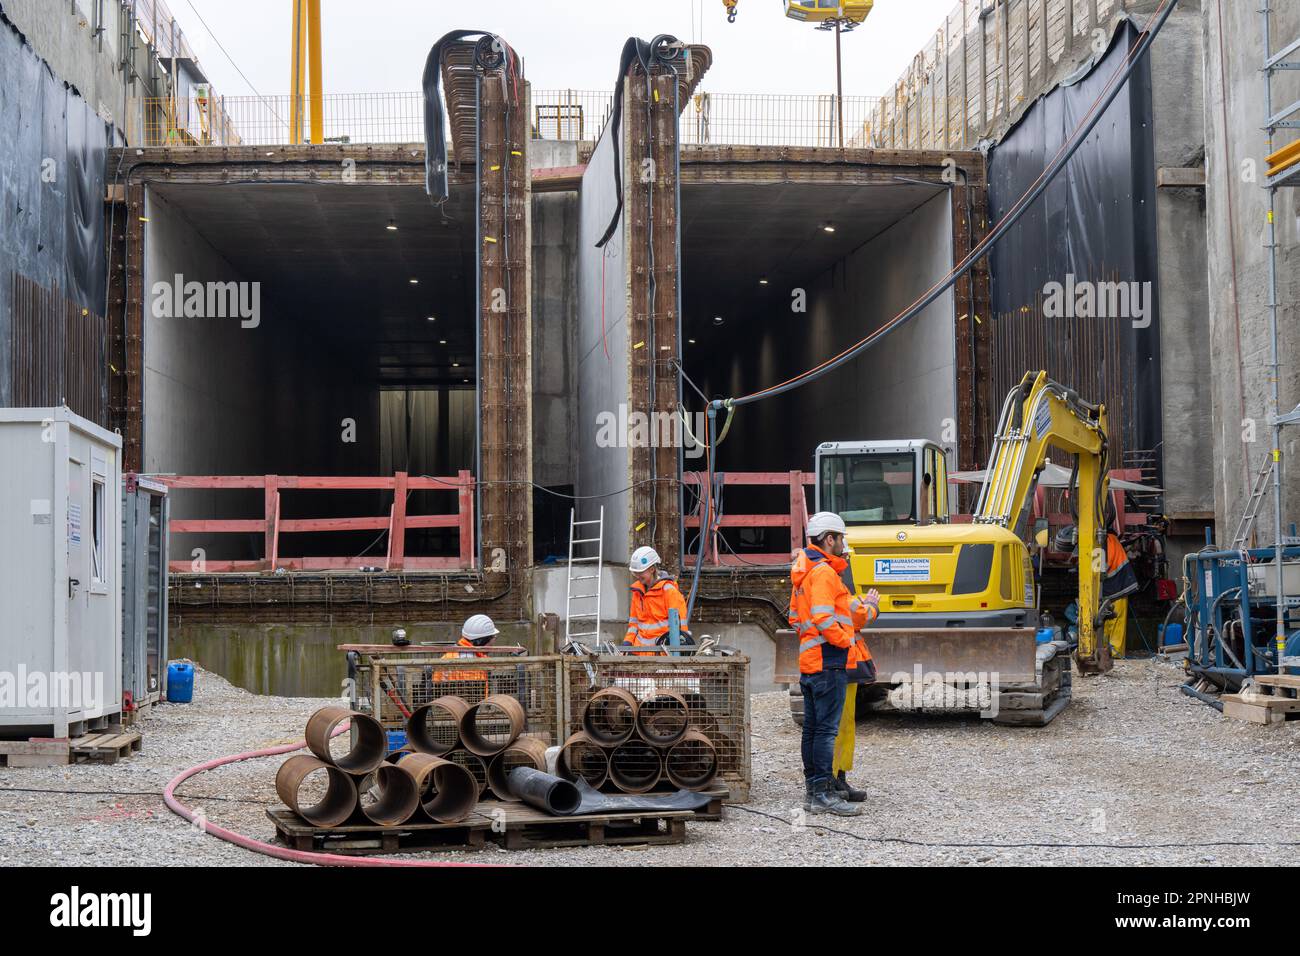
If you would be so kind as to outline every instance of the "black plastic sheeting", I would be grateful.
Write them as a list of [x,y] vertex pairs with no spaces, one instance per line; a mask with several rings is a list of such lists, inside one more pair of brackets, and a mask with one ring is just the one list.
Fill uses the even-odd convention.
[[[1105,401],[1123,414],[1111,421],[1112,434],[1124,449],[1156,449],[1161,441],[1157,235],[1149,60],[1145,57],[1104,117],[1061,174],[991,254],[995,415],[1003,397],[1028,369],[998,362],[1000,336],[1019,335],[1016,317],[1040,311],[1047,282],[1065,283],[1069,273],[1078,280],[1151,283],[1151,322],[1145,329],[1129,321],[1118,323],[1115,346],[1109,354],[1085,354],[1077,319],[1040,318],[1035,321],[1036,340],[1050,373],[1091,401]],[[996,223],[1034,183],[1120,67],[1139,32],[1127,22],[1120,26],[1107,53],[1083,76],[1039,99],[1010,133],[990,152],[989,164],[991,218]],[[1112,394],[1095,394],[1099,382],[1109,382]]]
[[[611,813],[698,810],[707,806],[711,799],[709,795],[682,789],[673,793],[653,794],[602,794],[580,777],[574,784],[580,799],[578,806],[569,815]],[[569,786],[562,778],[530,768],[514,768],[510,774],[510,785],[515,794],[536,808],[548,811],[544,794],[549,787]]]
[[5,17],[0,5],[0,330],[0,404],[6,404],[10,393],[10,272],[19,272],[49,289],[56,289],[80,306],[103,316],[105,310],[105,264],[104,183],[106,151],[114,131],[77,92],[58,78]]

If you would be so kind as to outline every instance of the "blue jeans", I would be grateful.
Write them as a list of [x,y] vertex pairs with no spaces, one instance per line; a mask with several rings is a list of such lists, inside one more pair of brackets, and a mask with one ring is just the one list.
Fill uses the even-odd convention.
[[806,781],[814,786],[831,781],[835,739],[837,735],[846,695],[847,679],[846,672],[841,669],[824,669],[821,673],[801,675],[800,686],[804,703],[801,752]]

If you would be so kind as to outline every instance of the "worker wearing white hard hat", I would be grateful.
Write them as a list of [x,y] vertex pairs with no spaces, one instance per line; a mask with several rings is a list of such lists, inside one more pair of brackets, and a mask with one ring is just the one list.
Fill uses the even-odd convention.
[[860,810],[849,803],[849,797],[864,799],[845,785],[833,771],[836,743],[849,692],[856,694],[856,686],[849,686],[849,671],[858,679],[873,677],[870,653],[856,631],[875,619],[878,596],[874,589],[861,598],[851,595],[841,576],[848,566],[845,556],[847,529],[842,517],[832,512],[820,512],[810,517],[807,528],[808,547],[799,550],[791,570],[790,624],[799,636],[800,686],[804,702],[802,754],[806,787],[805,807],[812,812],[855,816]]
[[[689,634],[686,602],[675,580],[661,571],[661,558],[654,548],[642,545],[633,552],[629,564],[634,579],[631,589],[630,612],[624,645],[655,647],[667,642],[670,629],[670,612],[676,610],[682,642],[688,644],[693,642]],[[651,656],[659,652],[655,650],[634,652],[642,656]]]
[[[500,632],[487,614],[475,614],[466,620],[462,627],[461,638],[456,642],[459,649],[442,654],[443,659],[486,658],[490,655],[478,649],[490,643]],[[440,682],[453,682],[472,681],[476,684],[487,681],[487,672],[477,670],[456,670],[454,671],[440,671],[434,674],[434,680]]]

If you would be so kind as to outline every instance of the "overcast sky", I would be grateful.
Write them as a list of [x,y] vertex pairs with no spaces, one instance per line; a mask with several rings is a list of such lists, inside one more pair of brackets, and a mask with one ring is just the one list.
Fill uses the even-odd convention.
[[[737,23],[728,25],[722,0],[486,0],[460,3],[449,0],[322,0],[324,85],[327,93],[417,91],[427,50],[440,35],[455,28],[482,29],[499,33],[520,52],[534,89],[612,89],[622,44],[631,35],[647,38],[661,32],[712,46],[716,60],[703,86],[716,93],[834,92],[834,36],[784,17],[781,0],[739,0]],[[263,96],[288,92],[292,0],[168,0],[219,95],[250,95],[249,81]],[[866,23],[843,41],[845,95],[883,95],[940,27],[956,0],[878,0]]]

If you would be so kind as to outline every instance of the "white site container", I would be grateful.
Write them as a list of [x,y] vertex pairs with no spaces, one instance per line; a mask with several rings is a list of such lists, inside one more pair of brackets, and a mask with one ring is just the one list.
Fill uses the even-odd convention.
[[121,710],[122,666],[121,593],[121,438],[63,408],[0,408],[0,737],[44,736],[65,737],[98,727]]

